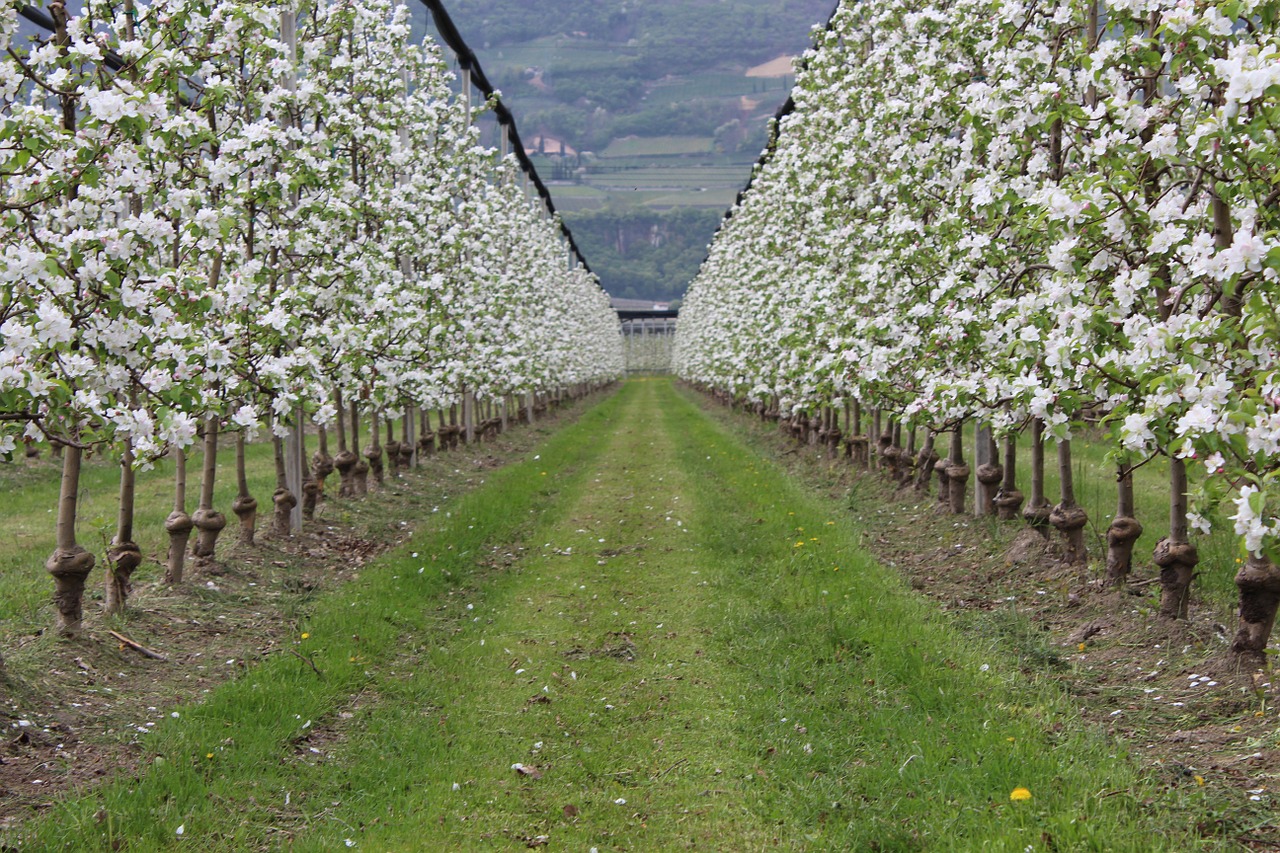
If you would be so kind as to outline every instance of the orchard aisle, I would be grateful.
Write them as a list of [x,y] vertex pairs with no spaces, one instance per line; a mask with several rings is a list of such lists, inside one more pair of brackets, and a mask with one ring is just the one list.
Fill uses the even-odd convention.
[[490,475],[488,485],[442,510],[437,524],[363,572],[361,580],[318,603],[291,653],[274,655],[147,735],[149,770],[53,810],[29,849],[129,849],[458,850],[859,850],[1214,849],[1191,829],[1209,824],[1195,787],[1141,782],[1118,744],[1078,723],[1069,700],[1047,683],[1029,683],[999,647],[969,641],[893,574],[866,558],[836,504],[814,497],[728,434],[668,381],[631,382],[544,443],[536,456]]
[[[445,849],[536,847],[567,850],[973,848],[1022,850],[1046,843],[1105,845],[1109,849],[1153,849],[1152,828],[1170,823],[1150,801],[1140,814],[1128,765],[1111,757],[1116,748],[1076,728],[1059,696],[1028,685],[995,654],[968,648],[898,581],[859,554],[855,531],[716,426],[667,381],[629,383],[602,450],[570,498],[545,515],[516,564],[455,600],[449,639],[411,663],[416,675],[393,690],[388,682],[367,738],[352,741],[352,761],[379,743],[378,733],[414,727],[413,749],[395,757],[420,767],[420,782],[397,813],[362,829],[362,843],[373,849],[413,849],[423,837]],[[1033,799],[1010,800],[1023,787]]]

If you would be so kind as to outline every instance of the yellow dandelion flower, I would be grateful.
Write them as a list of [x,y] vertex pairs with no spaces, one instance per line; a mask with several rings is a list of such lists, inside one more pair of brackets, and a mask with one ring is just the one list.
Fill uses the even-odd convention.
[[210,752],[206,754],[206,759],[211,759],[215,756],[213,752]]
[[1029,800],[1033,797],[1031,793],[1026,787],[1017,787],[1010,793],[1010,801],[1024,801]]
[[303,632],[301,635],[301,639],[305,640],[309,639],[310,635],[309,632]]
[[805,543],[802,541],[797,541],[794,546],[794,547],[798,548],[803,546]]
[[1200,775],[1195,775],[1194,778],[1195,781],[1198,786],[1205,786],[1205,778]]
[[1078,650],[1082,652],[1085,651],[1086,647],[1086,643],[1085,642],[1082,642],[1078,643]]

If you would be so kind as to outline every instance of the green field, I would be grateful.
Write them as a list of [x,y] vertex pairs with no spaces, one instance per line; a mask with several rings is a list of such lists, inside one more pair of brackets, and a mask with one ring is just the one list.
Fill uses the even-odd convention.
[[661,137],[628,137],[614,140],[600,155],[605,158],[686,155],[712,153],[712,140],[705,137],[691,136],[663,136]]
[[710,98],[757,97],[767,96],[769,100],[774,100],[789,90],[791,78],[749,78],[742,74],[720,74],[712,73],[701,75],[695,78],[657,85],[650,92],[647,99],[650,104],[671,103]]
[[551,35],[516,46],[506,46],[486,51],[483,60],[487,74],[495,76],[508,69],[519,71],[532,67],[563,72],[624,68],[635,60],[635,51],[621,46],[562,35]]

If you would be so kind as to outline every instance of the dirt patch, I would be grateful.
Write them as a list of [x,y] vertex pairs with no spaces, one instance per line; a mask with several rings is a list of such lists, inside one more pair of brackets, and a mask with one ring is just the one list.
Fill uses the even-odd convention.
[[590,650],[577,646],[563,653],[564,657],[569,660],[584,660],[604,658],[610,658],[630,662],[636,660],[638,649],[631,634],[623,632],[610,632],[606,637],[606,641],[596,648]]
[[[177,589],[150,582],[136,585],[126,618],[107,621],[96,615],[94,602],[86,601],[86,635],[75,641],[58,640],[45,631],[32,635],[0,634],[6,661],[0,676],[0,832],[53,807],[60,795],[86,791],[103,780],[139,773],[149,732],[180,705],[198,703],[203,695],[268,656],[289,652],[314,598],[356,579],[370,560],[414,534],[414,520],[431,519],[435,509],[482,484],[491,470],[524,457],[553,431],[577,417],[583,404],[545,414],[533,428],[519,426],[490,442],[424,458],[420,469],[408,472],[359,501],[330,500],[319,507],[315,521],[298,537],[279,541],[262,535],[256,547],[242,547],[225,534],[215,563],[200,570],[189,568],[187,583]],[[318,721],[295,741],[290,760],[320,762],[339,739],[347,718]],[[111,629],[164,656],[163,661],[146,658],[108,634]],[[512,563],[515,554],[495,553],[490,560],[496,569]],[[357,715],[358,705],[342,712]],[[102,583],[97,572],[89,583]]]
[[1193,597],[1189,622],[1174,624],[1158,618],[1158,568],[1135,561],[1135,574],[1122,590],[1104,590],[1101,548],[1085,570],[1062,565],[1056,543],[1017,523],[953,515],[940,506],[935,496],[900,488],[885,475],[827,458],[821,449],[799,446],[771,425],[698,396],[704,409],[853,517],[864,527],[863,545],[884,564],[899,571],[914,590],[936,601],[964,630],[999,639],[1029,680],[1052,679],[1077,700],[1082,716],[1128,744],[1141,765],[1170,785],[1195,785],[1220,802],[1224,818],[1217,824],[1200,828],[1206,835],[1227,836],[1251,850],[1280,848],[1280,830],[1271,818],[1280,784],[1280,713],[1280,690],[1270,672],[1236,673],[1221,665],[1235,615]]

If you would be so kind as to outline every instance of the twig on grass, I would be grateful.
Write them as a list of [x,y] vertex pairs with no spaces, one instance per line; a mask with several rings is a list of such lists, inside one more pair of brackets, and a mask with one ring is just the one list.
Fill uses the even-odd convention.
[[289,653],[306,663],[315,673],[319,678],[324,679],[323,673],[319,670],[311,659],[304,656],[295,650],[289,649]]
[[656,781],[664,777],[673,770],[687,763],[689,759],[685,758],[679,760],[663,771],[656,776],[650,781]]
[[158,653],[115,631],[108,630],[108,633],[122,644],[122,647],[128,648],[137,652],[148,658],[163,662],[167,662],[167,658]]

